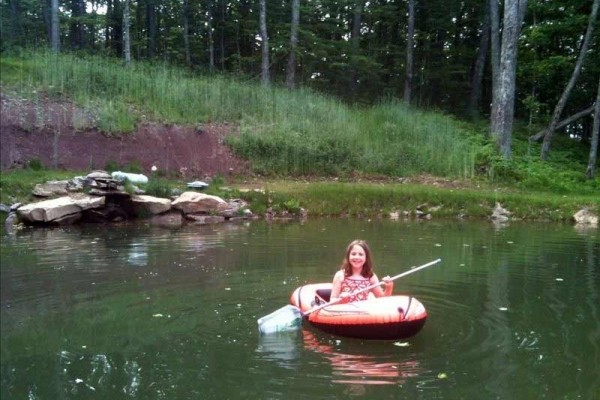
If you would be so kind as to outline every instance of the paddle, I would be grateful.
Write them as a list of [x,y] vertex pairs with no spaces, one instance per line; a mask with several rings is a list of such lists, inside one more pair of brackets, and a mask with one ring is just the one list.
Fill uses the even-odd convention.
[[[257,320],[260,333],[265,334],[283,331],[293,330],[301,326],[302,319],[312,313],[331,305],[341,302],[344,298],[338,298],[337,300],[320,305],[312,308],[303,313],[299,308],[292,305],[287,305],[262,318]],[[442,260],[438,259],[418,267],[412,269],[392,277],[389,279],[392,281],[413,273],[438,263]],[[366,287],[358,291],[352,293],[353,295],[370,290],[384,283],[384,281],[380,281],[379,283]]]

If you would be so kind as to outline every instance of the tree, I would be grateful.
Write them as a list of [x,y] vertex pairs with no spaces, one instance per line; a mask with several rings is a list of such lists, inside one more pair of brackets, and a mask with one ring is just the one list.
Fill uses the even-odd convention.
[[365,0],[355,0],[350,36],[351,44],[350,78],[350,92],[352,97],[355,98],[358,87],[358,60],[360,56],[360,45],[361,27]]
[[131,64],[131,52],[130,29],[130,0],[125,0],[123,11],[123,55],[126,67]]
[[595,172],[597,160],[598,145],[599,141],[600,129],[600,79],[599,81],[598,90],[595,103],[594,113],[594,117],[590,147],[590,152],[589,157],[588,164],[585,175],[589,179],[593,179],[595,176]]
[[60,46],[59,13],[58,15],[59,9],[59,0],[52,0],[51,3],[51,47],[53,51],[58,53],[60,50]]
[[572,90],[574,87],[579,75],[588,49],[590,45],[598,11],[600,0],[594,0],[585,36],[581,46],[578,58],[568,83],[555,107],[550,123],[544,134],[544,138],[540,156],[542,160],[547,160],[551,144],[552,137],[563,110]]
[[187,65],[191,65],[191,55],[189,39],[189,17],[190,11],[189,0],[183,0],[183,8],[182,12],[183,26],[183,37],[184,43],[185,61]]
[[412,85],[414,70],[414,40],[415,18],[415,0],[408,0],[408,16],[407,33],[406,56],[406,64],[403,99],[407,106],[411,101]]
[[299,17],[300,11],[300,0],[292,0],[292,17],[291,21],[290,42],[290,49],[288,59],[287,69],[286,74],[286,85],[289,89],[293,89],[295,86],[296,55],[297,50],[298,36]]
[[206,14],[207,18],[208,45],[209,55],[209,72],[213,72],[215,68],[214,46],[213,25],[213,13],[212,11],[213,5],[212,1],[207,1],[207,10]]
[[85,48],[85,26],[83,22],[85,20],[85,16],[86,12],[84,0],[71,0],[71,9],[72,15],[70,19],[70,28],[69,33],[71,48],[76,49],[81,49]]
[[473,68],[471,83],[471,89],[469,97],[469,102],[467,108],[469,115],[474,118],[478,113],[478,106],[480,102],[482,87],[482,82],[484,73],[486,57],[488,52],[490,39],[490,8],[489,1],[486,1],[483,20],[481,27],[480,42],[478,47],[477,56]]
[[498,78],[498,86],[494,88],[491,118],[491,127],[490,132],[496,143],[498,149],[503,158],[508,159],[512,157],[512,128],[514,113],[517,58],[517,47],[521,24],[526,6],[527,0],[505,0],[501,50]]
[[498,0],[489,0],[488,5],[490,9],[490,30],[491,52],[490,56],[492,73],[492,92],[495,93],[498,87],[498,79],[500,67],[500,54],[501,50],[500,37],[499,9]]
[[262,51],[261,74],[261,84],[265,87],[270,86],[269,63],[269,47],[267,30],[266,21],[266,0],[260,0],[259,4],[260,8],[259,16],[260,20],[260,25],[261,47]]

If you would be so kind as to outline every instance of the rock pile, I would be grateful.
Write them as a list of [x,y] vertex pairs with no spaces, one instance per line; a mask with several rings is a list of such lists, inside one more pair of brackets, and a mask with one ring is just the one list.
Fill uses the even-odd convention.
[[248,208],[248,204],[240,199],[226,201],[216,196],[191,191],[185,192],[171,198],[162,198],[146,195],[139,189],[134,186],[126,192],[124,182],[116,179],[105,171],[94,171],[83,177],[76,177],[67,181],[52,181],[36,185],[33,191],[34,196],[48,199],[24,205],[16,204],[8,209],[9,214],[7,225],[22,222],[28,225],[67,225],[79,222],[116,222],[137,218],[148,218],[155,224],[171,226],[179,226],[186,222],[200,224],[216,223],[240,219],[247,219],[255,217]]

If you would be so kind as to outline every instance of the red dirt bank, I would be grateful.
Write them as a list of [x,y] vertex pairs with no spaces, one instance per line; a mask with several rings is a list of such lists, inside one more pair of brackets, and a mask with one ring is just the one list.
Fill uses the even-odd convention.
[[248,173],[248,164],[234,156],[227,146],[223,144],[223,139],[228,135],[235,132],[235,128],[229,125],[206,124],[199,129],[192,126],[166,125],[155,123],[141,123],[135,132],[116,137],[108,136],[92,127],[76,132],[72,123],[86,117],[82,110],[67,101],[62,103],[45,101],[37,103],[11,98],[1,93],[0,134],[0,168],[3,170],[22,166],[37,158],[44,166],[70,170],[88,171],[95,169],[104,169],[109,162],[124,166],[134,164],[142,167],[142,173],[149,173],[154,166],[172,176],[194,179],[217,175],[242,175]]

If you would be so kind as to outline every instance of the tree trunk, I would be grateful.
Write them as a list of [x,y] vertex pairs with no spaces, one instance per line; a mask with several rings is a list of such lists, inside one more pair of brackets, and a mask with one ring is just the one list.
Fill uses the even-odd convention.
[[595,105],[594,112],[594,116],[591,140],[590,145],[590,152],[589,157],[588,164],[585,175],[589,179],[593,179],[595,176],[595,172],[597,161],[597,156],[599,139],[600,131],[600,79],[598,89]]
[[157,26],[156,11],[156,7],[153,0],[147,0],[146,8],[147,16],[147,56],[151,59],[155,57],[156,53],[156,44]]
[[286,75],[286,85],[288,89],[294,89],[295,85],[296,56],[298,39],[298,31],[300,8],[300,0],[292,0],[292,16],[291,21],[290,44],[290,50],[289,54]]
[[220,39],[219,37],[220,43],[220,58],[221,70],[224,71],[225,69],[225,60],[226,56],[225,51],[225,15],[226,5],[224,0],[220,0],[220,6],[221,10],[220,19]]
[[269,66],[269,47],[267,30],[266,21],[266,0],[260,0],[260,27],[261,45],[262,51],[261,74],[261,83],[263,87],[267,87],[270,85]]
[[406,64],[403,99],[406,104],[409,105],[411,101],[413,77],[414,75],[414,39],[415,17],[415,0],[408,0],[408,15],[407,34],[406,57]]
[[479,114],[479,105],[481,98],[481,89],[486,59],[489,47],[490,37],[490,11],[489,0],[485,5],[483,20],[481,28],[481,34],[477,57],[474,64],[471,82],[471,88],[467,110],[468,114],[473,118]]
[[59,0],[52,0],[51,3],[51,45],[52,51],[56,52],[56,53],[60,52],[60,39],[59,22],[60,24],[59,17]]
[[360,53],[360,31],[364,6],[364,0],[355,0],[355,4],[352,23],[351,38],[351,46],[352,52],[350,62],[351,67],[350,76],[350,92],[353,98],[358,89],[358,64],[357,60]]
[[586,33],[580,50],[578,58],[571,77],[555,108],[549,125],[546,130],[542,146],[540,159],[547,160],[550,149],[553,134],[562,112],[579,75],[588,49],[591,41],[598,10],[600,4],[600,0],[594,0],[594,1],[590,15]]
[[128,66],[131,64],[131,52],[130,29],[130,0],[125,0],[124,4],[123,15],[123,53],[125,65]]
[[492,79],[492,93],[496,92],[498,85],[498,79],[500,67],[500,53],[501,49],[500,40],[500,34],[499,11],[498,0],[489,0],[488,4],[490,9],[490,30],[491,52],[490,57],[491,61]]
[[[583,117],[593,113],[594,109],[594,104],[584,110],[580,111],[557,123],[554,130],[558,130]],[[529,141],[537,141],[544,137],[546,133],[547,129],[546,128],[529,137]]]
[[209,71],[213,73],[215,66],[214,47],[213,24],[212,2],[209,1],[207,5],[207,29],[208,33],[209,67]]
[[504,159],[511,159],[512,155],[512,127],[514,115],[514,110],[516,79],[516,72],[518,41],[522,16],[519,10],[527,0],[505,0],[501,51],[500,68],[498,78],[498,87],[494,89],[491,118],[491,128],[490,132],[496,143],[497,148]]
[[185,60],[187,65],[190,66],[191,64],[191,57],[189,39],[189,15],[190,11],[189,0],[183,0],[183,8],[182,12],[183,22],[183,38],[184,44]]
[[83,0],[71,0],[71,11],[72,15],[69,32],[71,48],[74,49],[83,49],[85,46],[85,26],[83,22],[86,13],[85,4]]

